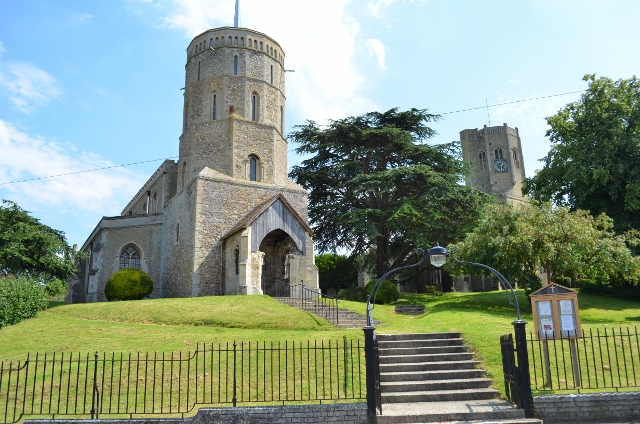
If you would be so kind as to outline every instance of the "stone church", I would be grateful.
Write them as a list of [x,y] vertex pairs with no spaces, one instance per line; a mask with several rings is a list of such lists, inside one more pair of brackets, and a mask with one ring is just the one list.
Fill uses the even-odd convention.
[[159,167],[118,216],[102,218],[80,250],[88,255],[79,265],[79,272],[69,289],[67,300],[73,302],[105,301],[104,288],[108,278],[120,268],[138,268],[148,273],[154,281],[153,297],[183,297],[236,294],[267,294],[303,283],[312,288],[318,288],[317,269],[314,262],[313,231],[307,224],[307,191],[287,178],[287,141],[285,137],[285,54],[277,42],[263,33],[236,27],[224,27],[206,31],[193,39],[187,50],[183,124],[178,161],[167,160]]

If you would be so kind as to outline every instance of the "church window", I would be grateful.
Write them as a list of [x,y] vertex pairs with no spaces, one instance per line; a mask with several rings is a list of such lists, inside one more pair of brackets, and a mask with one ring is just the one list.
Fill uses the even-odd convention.
[[273,65],[271,65],[270,70],[270,83],[273,84]]
[[517,152],[515,149],[512,151],[513,161],[515,168],[519,168],[519,164]]
[[238,45],[238,37],[236,36],[234,40],[234,45]]
[[239,247],[236,247],[234,251],[235,259],[235,274],[238,275],[239,275],[239,269],[240,255],[240,251]]
[[251,156],[249,160],[249,177],[250,181],[257,181],[257,169],[258,161],[256,157],[255,156]]
[[120,256],[120,269],[127,268],[131,268],[140,269],[140,254],[136,248],[130,245],[123,250]]
[[258,43],[255,39],[254,41],[254,48],[257,49],[258,47]]
[[215,120],[217,119],[217,95],[215,94],[213,95],[212,106],[212,119]]
[[284,111],[283,106],[280,106],[280,130],[281,134],[284,134]]
[[175,235],[176,233],[176,238],[175,242],[178,243],[179,241],[179,234],[180,230],[179,223],[176,223],[176,228]]
[[260,42],[259,45],[260,50],[264,50],[263,46],[263,42]]
[[233,72],[233,74],[236,75],[238,74],[238,57],[236,54],[234,57]]
[[254,121],[258,121],[259,116],[258,115],[259,99],[257,93],[253,93],[252,95],[251,102],[251,120]]
[[183,132],[186,132],[187,125],[188,111],[188,101],[187,103],[186,101],[184,110],[183,127]]
[[186,171],[187,163],[185,162],[183,162],[183,164],[181,176],[181,187],[184,187],[186,182]]
[[481,171],[487,169],[486,152],[482,151],[481,151],[478,156],[479,156],[479,170]]
[[152,204],[152,213],[157,213],[157,209],[158,197],[157,192],[154,192],[152,199],[153,199]]
[[241,42],[241,46],[245,47],[243,46],[245,46],[245,41],[244,37],[242,37],[240,38]]
[[495,149],[495,159],[504,159],[503,154],[503,152],[501,148],[497,148],[499,149]]
[[212,47],[213,47],[213,38],[210,38],[209,42],[209,46]]
[[197,78],[198,82],[200,80],[201,70],[201,63],[199,60],[198,65],[198,74]]
[[228,36],[228,45],[232,45],[232,37],[230,36]]

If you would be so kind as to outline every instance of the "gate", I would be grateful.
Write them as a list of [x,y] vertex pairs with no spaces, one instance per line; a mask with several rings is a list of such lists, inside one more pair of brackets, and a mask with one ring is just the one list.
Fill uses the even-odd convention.
[[515,361],[515,352],[512,334],[508,334],[500,337],[502,357],[504,381],[505,385],[505,394],[507,399],[511,402],[517,404],[520,408],[519,401],[520,397],[518,391],[518,386],[516,383],[517,369]]

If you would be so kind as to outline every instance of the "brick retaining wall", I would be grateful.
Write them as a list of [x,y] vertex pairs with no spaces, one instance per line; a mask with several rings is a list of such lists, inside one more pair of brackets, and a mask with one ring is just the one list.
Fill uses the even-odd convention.
[[604,393],[590,394],[538,396],[534,397],[534,413],[535,417],[550,423],[575,422],[596,422],[596,420],[609,421],[640,421],[640,392],[631,392],[627,393]]
[[367,423],[367,409],[365,403],[355,403],[353,404],[332,404],[285,406],[251,407],[201,408],[195,417],[186,419],[174,418],[161,419],[155,418],[137,418],[132,420],[120,419],[107,419],[93,420],[85,419],[77,420],[63,419],[49,420],[35,419],[25,420],[25,424],[121,424],[149,424],[153,423],[168,424],[182,424],[186,423],[195,424],[250,424],[254,423],[279,424],[304,423],[313,424],[328,423],[363,424]]

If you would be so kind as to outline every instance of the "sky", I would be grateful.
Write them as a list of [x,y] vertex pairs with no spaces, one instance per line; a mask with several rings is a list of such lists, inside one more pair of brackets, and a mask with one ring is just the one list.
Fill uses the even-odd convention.
[[[545,118],[576,99],[587,86],[581,77],[590,73],[615,79],[630,78],[640,70],[640,2],[633,0],[520,0],[516,1],[438,0],[240,0],[240,26],[263,32],[278,41],[285,53],[286,82],[286,133],[309,119],[323,125],[327,120],[398,108],[424,108],[444,118],[431,125],[438,133],[431,143],[458,141],[460,130],[507,124],[520,130],[527,175],[532,176],[550,147]],[[233,25],[235,0],[0,0],[0,199],[12,200],[47,225],[65,232],[69,243],[82,245],[101,217],[117,215],[166,157],[176,159],[182,123],[184,72],[187,47],[192,38],[208,29]],[[290,166],[301,162],[291,142],[288,157]]]

